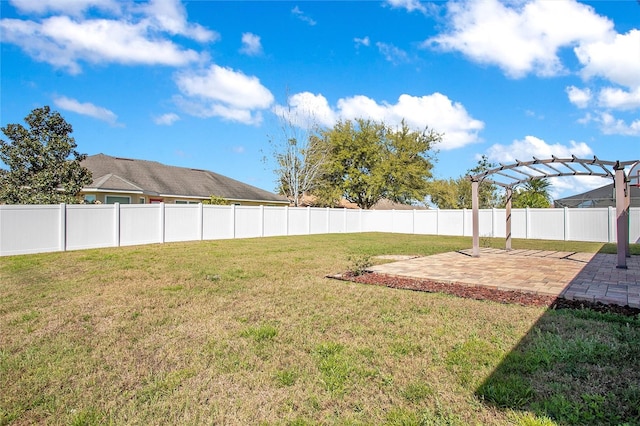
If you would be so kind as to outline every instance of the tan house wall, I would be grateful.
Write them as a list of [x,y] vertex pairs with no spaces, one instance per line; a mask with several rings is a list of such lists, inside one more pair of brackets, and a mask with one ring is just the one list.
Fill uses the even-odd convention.
[[[149,204],[153,202],[161,202],[155,200],[160,200],[166,204],[200,203],[206,200],[202,198],[178,197],[168,197],[152,196],[144,194],[135,193],[99,192],[83,192],[80,196],[84,199],[95,197],[96,202],[103,204],[107,204],[107,197],[129,197],[130,201],[129,204]],[[269,206],[287,206],[287,203],[279,203],[271,201],[260,201],[238,200],[228,199],[229,203],[232,204],[246,206],[258,206],[262,205]]]

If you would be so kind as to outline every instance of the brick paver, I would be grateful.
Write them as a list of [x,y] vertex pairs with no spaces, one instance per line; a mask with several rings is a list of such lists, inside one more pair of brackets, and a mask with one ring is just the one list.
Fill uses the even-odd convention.
[[379,265],[370,268],[371,271],[391,275],[483,286],[505,290],[516,290],[556,296],[574,300],[597,301],[604,303],[640,308],[640,255],[627,258],[627,269],[616,269],[617,255],[603,254],[526,250],[517,250],[507,251],[496,249],[481,249],[480,257],[475,258],[470,256],[471,250],[445,253]]

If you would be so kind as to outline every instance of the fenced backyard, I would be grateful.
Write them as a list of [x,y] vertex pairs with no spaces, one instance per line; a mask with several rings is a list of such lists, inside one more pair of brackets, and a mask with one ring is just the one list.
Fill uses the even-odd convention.
[[[423,235],[472,236],[471,210],[351,210],[345,209],[231,206],[157,204],[151,205],[61,205],[25,206],[0,206],[0,256],[34,253],[187,241],[342,233],[380,232]],[[512,238],[569,241],[616,242],[615,208],[580,209],[512,209]],[[480,235],[484,237],[505,237],[505,210],[501,209],[480,210]],[[640,208],[630,208],[630,243],[640,242]]]

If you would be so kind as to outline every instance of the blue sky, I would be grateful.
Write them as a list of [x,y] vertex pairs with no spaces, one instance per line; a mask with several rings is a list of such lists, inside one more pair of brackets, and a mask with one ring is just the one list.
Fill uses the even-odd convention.
[[[481,154],[496,162],[558,156],[596,157],[608,160],[640,159],[640,4],[634,0],[583,2],[567,0],[486,0],[419,2],[415,0],[361,1],[355,2],[220,1],[1,0],[1,125],[20,122],[32,109],[46,104],[59,111],[72,126],[80,152],[152,160],[179,166],[208,169],[268,190],[275,190],[273,167],[262,159],[270,154],[269,136],[278,134],[277,108],[288,103],[301,114],[311,110],[319,124],[330,127],[336,120],[365,117],[397,124],[403,119],[418,130],[428,126],[444,134],[433,175],[438,178],[456,178],[475,166]],[[558,197],[606,184],[601,178],[587,179],[564,178],[553,181],[553,196]]]

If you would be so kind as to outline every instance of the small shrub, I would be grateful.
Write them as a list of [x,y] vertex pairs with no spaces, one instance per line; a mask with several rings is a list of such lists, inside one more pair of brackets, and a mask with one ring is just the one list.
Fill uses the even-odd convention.
[[364,274],[368,268],[372,266],[371,256],[367,255],[355,255],[347,257],[350,264],[348,272],[355,276],[359,276]]

